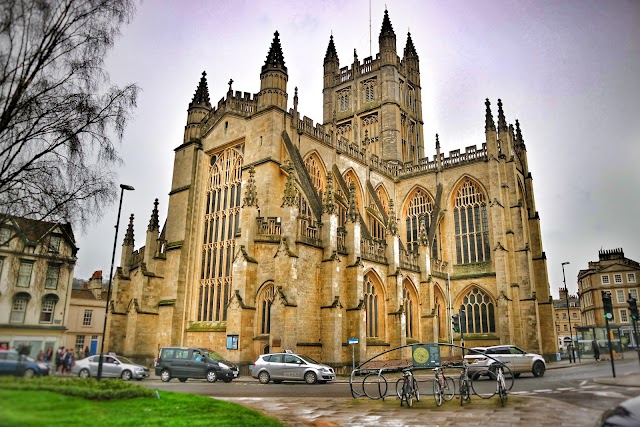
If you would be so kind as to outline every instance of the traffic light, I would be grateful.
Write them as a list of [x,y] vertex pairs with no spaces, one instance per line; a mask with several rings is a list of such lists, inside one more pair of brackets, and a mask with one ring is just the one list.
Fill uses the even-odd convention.
[[629,299],[627,301],[629,306],[630,314],[631,312],[631,317],[633,320],[637,320],[639,312],[637,304],[637,300],[629,295]]
[[611,293],[610,291],[601,291],[602,293],[602,297],[604,312],[604,316],[606,320],[612,321],[614,317],[613,313],[613,309]]
[[460,332],[460,322],[459,315],[457,314],[453,314],[452,317],[453,331],[456,332]]

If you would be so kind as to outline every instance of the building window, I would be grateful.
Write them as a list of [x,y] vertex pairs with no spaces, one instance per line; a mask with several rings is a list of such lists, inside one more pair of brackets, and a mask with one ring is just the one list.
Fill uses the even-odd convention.
[[627,273],[627,282],[630,283],[635,283],[636,281],[635,277],[635,273]]
[[349,90],[344,90],[340,92],[339,91],[338,96],[339,112],[344,112],[349,110]]
[[619,309],[620,316],[620,320],[622,323],[626,323],[629,322],[627,311],[626,309]]
[[372,102],[375,100],[375,87],[376,79],[371,79],[369,80],[368,80],[363,83],[364,101],[365,103]]
[[568,325],[564,324],[566,325],[563,325],[564,329],[564,331],[568,331]]
[[40,323],[52,323],[53,319],[54,309],[55,309],[56,301],[52,299],[44,299],[42,302],[42,306],[40,316]]
[[486,293],[478,288],[474,288],[463,298],[463,302],[460,308],[464,308],[464,313],[461,313],[461,328],[469,333],[496,333],[495,322],[494,304],[490,296]]
[[406,318],[406,330],[405,328],[406,337],[413,337],[415,332],[417,331],[417,325],[413,325],[417,316],[414,312],[416,308],[415,298],[410,288],[412,285],[406,282],[403,285],[403,307],[405,312]]
[[275,291],[273,284],[266,286],[262,293],[258,303],[260,320],[260,334],[270,334],[270,321],[271,309],[274,301]]
[[617,297],[617,301],[618,303],[622,303],[626,302],[624,291],[625,290],[616,290]]
[[91,326],[92,322],[92,314],[93,310],[89,309],[85,309],[83,317],[83,326]]
[[0,227],[0,246],[8,246],[11,235],[11,230],[8,228],[4,227]]
[[49,265],[48,268],[46,277],[45,288],[48,289],[57,289],[60,268],[59,265]]
[[622,274],[614,274],[614,283],[619,284],[623,283],[622,282]]
[[467,179],[457,192],[455,202],[454,214],[457,264],[464,264],[490,261],[489,235],[487,211],[485,198],[479,187],[470,180]]
[[560,331],[560,325],[557,325],[556,328],[559,333]]
[[[428,233],[432,220],[431,216],[433,211],[434,202],[431,196],[419,188],[414,194],[407,209],[406,218],[406,225],[407,247],[410,251],[417,252],[418,248],[418,240],[421,225]],[[431,247],[431,259],[438,259],[437,244],[437,237],[435,237]]]
[[559,315],[560,314],[556,313],[556,320],[559,320]]
[[317,193],[320,194],[324,193],[325,189],[325,183],[324,172],[320,161],[316,155],[311,155],[306,158],[304,162],[306,168],[310,176],[313,185]]
[[60,236],[53,235],[50,237],[49,246],[49,252],[55,253],[59,253],[61,238]]
[[608,284],[610,283],[609,278],[609,276],[607,275],[601,275],[601,283],[604,284]]
[[636,302],[638,299],[638,293],[637,289],[630,289],[629,292],[630,297],[636,299]]
[[197,315],[197,321],[226,321],[227,315],[227,307],[230,296],[232,281],[231,273],[232,261],[235,251],[235,235],[239,225],[241,202],[242,169],[244,145],[240,144],[213,155],[210,160],[209,176],[206,188],[206,194],[203,243],[201,257],[201,265],[199,295]]
[[30,299],[30,295],[25,293],[19,293],[14,296],[10,318],[10,323],[24,323],[27,305]]
[[83,335],[77,335],[76,338],[75,349],[78,351],[83,350],[85,345],[85,336]]
[[573,311],[572,316],[574,319],[577,319],[577,314],[578,313],[574,312]]
[[33,267],[33,262],[29,261],[22,261],[19,268],[18,278],[17,285],[19,287],[30,287],[31,276]]
[[365,309],[366,313],[366,329],[367,337],[379,337],[379,332],[378,314],[379,306],[379,299],[375,284],[371,280],[368,276],[363,283]]
[[562,319],[565,320],[567,319],[567,315],[566,313],[562,313]]

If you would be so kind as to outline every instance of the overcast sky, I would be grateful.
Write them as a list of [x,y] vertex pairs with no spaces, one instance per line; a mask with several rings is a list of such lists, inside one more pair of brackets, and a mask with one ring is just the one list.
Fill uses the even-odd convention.
[[[439,133],[443,153],[484,143],[484,98],[491,98],[495,118],[498,98],[502,99],[508,123],[519,119],[528,153],[552,293],[556,298],[563,281],[561,262],[571,262],[565,268],[569,292],[577,292],[577,272],[596,260],[600,249],[624,248],[626,257],[640,262],[640,86],[640,2],[633,0],[471,1],[371,0],[371,52],[375,57],[385,4],[397,37],[397,50],[401,57],[409,30],[420,59],[425,145],[425,155],[434,156],[434,134]],[[294,87],[299,87],[299,111],[316,122],[322,122],[323,59],[332,33],[342,67],[352,63],[354,47],[361,61],[370,54],[369,1],[263,1],[145,0],[106,60],[113,84],[138,83],[142,89],[137,108],[120,148],[125,165],[119,169],[120,182],[135,187],[135,192],[125,192],[116,256],[116,267],[129,215],[135,213],[135,249],[143,245],[154,199],[158,198],[161,225],[165,221],[175,148],[182,143],[188,107],[202,72],[206,70],[212,105],[227,93],[229,79],[234,79],[233,89],[256,94],[259,90],[259,75],[274,34],[278,29],[289,77],[288,89],[291,108]],[[117,212],[117,203],[83,234],[77,229],[78,261],[74,276],[87,280],[95,270],[102,270],[108,278]]]

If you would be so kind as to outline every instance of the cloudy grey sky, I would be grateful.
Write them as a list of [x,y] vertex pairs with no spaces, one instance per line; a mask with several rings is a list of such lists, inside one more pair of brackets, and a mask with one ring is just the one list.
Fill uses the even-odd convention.
[[[570,261],[565,270],[570,293],[577,292],[576,273],[598,258],[599,249],[623,248],[627,257],[640,262],[640,167],[640,2],[633,0],[543,0],[447,1],[371,0],[372,55],[378,52],[377,40],[386,3],[397,38],[398,52],[401,56],[409,29],[420,59],[426,156],[435,155],[433,134],[439,133],[443,152],[484,143],[484,98],[490,98],[495,112],[497,99],[502,98],[508,122],[519,119],[527,147],[551,288],[555,297],[562,282],[561,262]],[[288,88],[290,103],[295,85],[299,88],[299,111],[317,122],[322,121],[322,65],[329,38],[333,34],[341,66],[352,64],[354,47],[361,61],[370,54],[368,0],[226,1],[145,0],[106,61],[113,83],[137,82],[142,88],[137,110],[120,148],[126,164],[119,169],[120,182],[136,187],[136,192],[125,192],[116,256],[116,267],[129,214],[135,213],[136,249],[143,245],[154,199],[158,197],[161,223],[165,220],[175,147],[182,143],[187,107],[193,96],[202,72],[206,70],[212,105],[227,93],[229,79],[234,79],[233,90],[259,92],[259,75],[275,31],[279,31],[289,76]],[[118,205],[104,211],[102,219],[77,236],[79,251],[75,277],[87,280],[96,269],[108,276]]]

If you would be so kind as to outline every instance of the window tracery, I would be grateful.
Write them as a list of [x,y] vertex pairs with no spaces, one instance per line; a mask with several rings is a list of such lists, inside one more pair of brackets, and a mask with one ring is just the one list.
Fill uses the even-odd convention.
[[484,195],[477,184],[467,178],[457,192],[455,197],[454,216],[457,262],[459,264],[475,263],[489,261],[490,256],[488,222],[486,201]]

